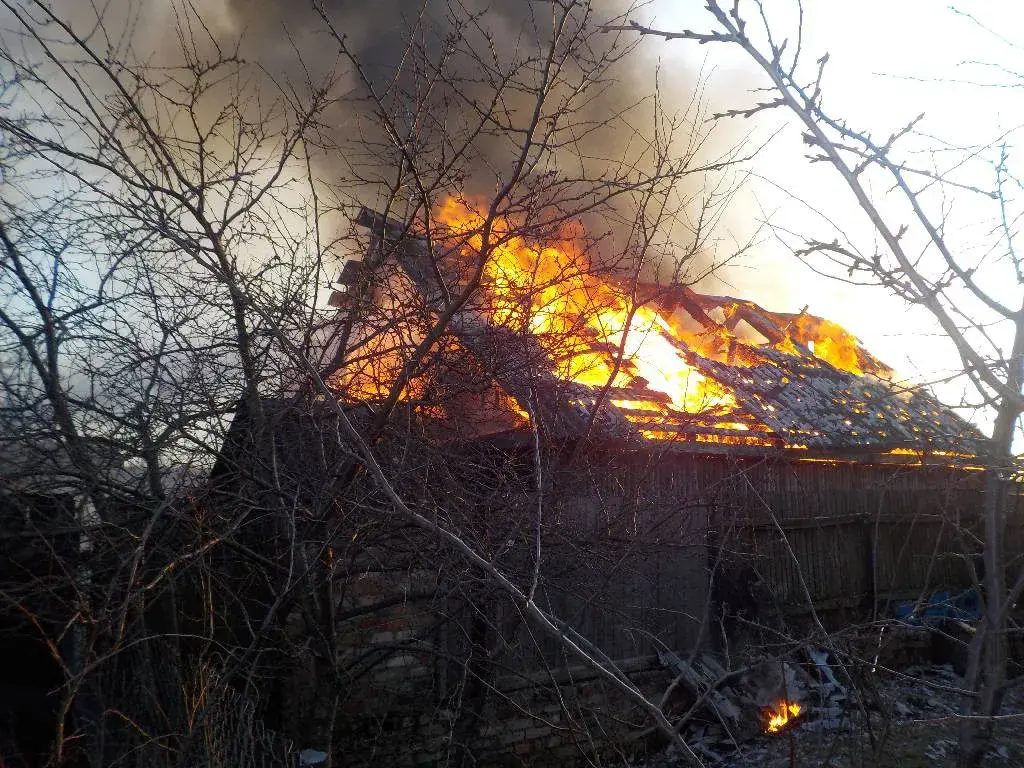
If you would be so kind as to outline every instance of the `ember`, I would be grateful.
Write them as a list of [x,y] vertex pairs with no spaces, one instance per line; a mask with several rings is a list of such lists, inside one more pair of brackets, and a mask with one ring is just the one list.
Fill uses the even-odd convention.
[[769,709],[764,713],[767,720],[766,733],[777,733],[782,731],[793,721],[799,716],[802,710],[801,705],[795,702],[788,702],[782,699],[778,704],[776,709]]

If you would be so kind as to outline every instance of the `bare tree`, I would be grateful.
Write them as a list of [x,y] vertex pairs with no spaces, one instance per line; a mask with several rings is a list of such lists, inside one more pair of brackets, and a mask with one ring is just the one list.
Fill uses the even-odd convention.
[[[547,475],[557,449],[532,383],[540,375],[530,355],[518,358],[521,407],[503,400],[492,384],[508,350],[480,345],[470,362],[452,329],[473,312],[500,314],[507,338],[524,338],[551,300],[538,298],[561,284],[618,273],[615,301],[625,317],[594,332],[612,349],[602,397],[608,397],[645,301],[639,282],[659,271],[684,284],[713,268],[714,226],[735,185],[729,170],[753,150],[705,144],[699,95],[677,116],[654,97],[617,96],[615,80],[634,51],[630,42],[597,34],[597,8],[585,1],[530,7],[516,45],[507,46],[483,10],[457,4],[411,19],[402,42],[401,67],[384,77],[372,70],[326,8],[309,17],[340,51],[341,71],[313,64],[296,37],[296,67],[283,78],[252,61],[190,3],[170,4],[175,42],[154,55],[136,49],[129,18],[61,12],[46,2],[4,0],[2,171],[1,338],[6,496],[52,567],[52,579],[5,578],[0,597],[45,646],[62,678],[49,764],[138,762],[173,765],[288,760],[291,748],[273,733],[317,740],[329,754],[343,718],[345,689],[405,653],[452,648],[468,682],[447,691],[451,701],[466,699],[452,731],[470,731],[474,692],[492,684],[486,670],[510,621],[541,645],[538,633],[639,707],[696,763],[662,708],[544,598],[548,543],[565,535],[550,519]],[[485,401],[498,421],[524,419],[530,436],[527,464],[501,453],[466,456],[442,430],[461,423],[465,440],[487,429],[436,415],[475,411]],[[411,602],[449,621],[426,621],[412,636],[371,643],[358,627]],[[596,304],[575,308],[571,327],[553,329],[537,353],[569,361],[577,351],[573,338],[604,309]],[[368,253],[337,313],[320,295],[343,249]],[[398,238],[371,228],[371,242],[343,226],[361,203],[398,222]],[[283,712],[284,687],[306,664],[308,717]],[[545,274],[543,243],[570,243],[556,274]],[[417,241],[420,273],[396,267],[401,241]],[[380,577],[398,592],[358,595],[358,582]],[[529,256],[516,277],[500,264],[512,246]],[[69,507],[61,515],[43,516],[38,500],[54,496]],[[447,646],[425,642],[443,631],[461,635]],[[500,503],[514,497],[532,500],[524,509]],[[502,288],[509,297],[504,313],[494,311]],[[682,252],[669,251],[669,237],[688,243]]]
[[[975,403],[992,416],[991,434],[984,456],[986,481],[980,545],[984,561],[974,580],[983,586],[984,618],[971,642],[965,686],[971,693],[965,705],[962,735],[962,765],[979,763],[1006,687],[1006,639],[1011,610],[1024,588],[1024,574],[1005,558],[1007,499],[1014,484],[1016,427],[1024,405],[1024,300],[1019,289],[1021,270],[1016,244],[1018,216],[1010,189],[1016,184],[1008,163],[1007,135],[987,139],[979,146],[958,150],[922,133],[922,114],[881,140],[827,107],[827,55],[808,62],[802,31],[803,7],[798,3],[791,8],[793,24],[782,26],[776,21],[783,13],[757,2],[707,2],[709,26],[706,30],[659,30],[633,22],[607,29],[740,49],[766,79],[769,96],[752,105],[728,110],[728,117],[749,117],[771,110],[783,110],[795,121],[810,152],[809,161],[828,165],[852,195],[877,238],[873,247],[863,248],[839,231],[793,246],[796,255],[818,269],[843,279],[880,284],[911,304],[925,308],[954,348],[977,395]],[[965,242],[955,233],[956,215],[961,208],[986,221],[986,231],[970,230],[974,242]],[[904,149],[918,146],[922,138],[943,150],[942,159],[930,165],[916,162]],[[988,171],[988,180],[980,184],[968,178],[980,168]]]
[[[2,127],[6,141],[3,235],[3,356],[11,374],[5,381],[5,413],[13,421],[3,440],[13,497],[23,508],[26,533],[44,543],[58,531],[75,543],[51,556],[62,577],[23,593],[17,579],[5,587],[8,610],[19,610],[47,643],[63,676],[50,761],[61,765],[83,755],[98,765],[125,758],[134,749],[151,750],[163,760],[186,760],[222,725],[199,718],[201,702],[223,695],[216,675],[205,674],[218,638],[184,622],[195,583],[216,583],[217,569],[202,569],[217,548],[246,522],[245,515],[203,520],[189,490],[209,470],[224,438],[224,422],[240,402],[257,412],[264,397],[287,386],[295,374],[249,305],[258,300],[265,317],[299,335],[311,323],[326,247],[316,235],[315,193],[301,147],[310,122],[325,107],[324,89],[268,91],[253,80],[253,68],[213,43],[194,14],[178,17],[179,55],[173,64],[143,63],[118,18],[62,16],[45,4],[8,3],[3,67],[15,93]],[[67,501],[67,515],[40,519],[32,499],[52,493]],[[186,652],[199,661],[193,669],[181,659]],[[198,649],[184,648],[190,634]]]

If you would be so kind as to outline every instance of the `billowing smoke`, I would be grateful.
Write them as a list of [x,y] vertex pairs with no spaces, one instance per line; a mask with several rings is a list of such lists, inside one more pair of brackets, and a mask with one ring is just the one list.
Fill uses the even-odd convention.
[[[460,160],[443,172],[439,167],[463,146],[477,109],[486,107],[494,92],[494,73],[543,56],[559,6],[538,0],[442,0],[362,2],[355,0],[326,0],[318,6],[299,0],[226,0],[226,24],[219,34],[226,50],[238,40],[241,55],[256,62],[276,82],[302,83],[336,76],[341,97],[320,125],[323,150],[316,161],[323,180],[370,204],[381,188],[394,184],[402,158],[393,137],[385,134],[368,94],[370,88],[384,103],[398,126],[416,139],[406,149],[420,154],[428,179],[448,191],[487,195],[502,183],[515,166],[522,128],[534,107],[529,78],[539,79],[540,62],[526,68],[495,104],[498,120],[484,126]],[[577,53],[561,71],[566,83],[554,92],[547,109],[552,116],[564,101],[577,110],[555,138],[562,144],[534,174],[592,180],[607,173],[627,175],[626,166],[654,162],[653,139],[667,130],[667,115],[691,107],[686,122],[676,127],[676,157],[698,146],[693,163],[707,162],[723,152],[730,137],[697,138],[709,128],[691,108],[698,77],[689,72],[662,72],[656,115],[654,61],[637,50],[607,68],[606,82],[591,87],[585,98],[570,103],[570,86],[583,80],[573,67],[603,66],[637,43],[636,36],[591,33],[576,41]],[[722,192],[727,180],[696,174],[678,183],[667,204],[679,211],[665,223],[670,238],[685,249],[694,238],[694,223],[709,198]],[[626,9],[621,1],[600,0],[570,19],[569,32],[619,18]],[[635,213],[624,201],[608,205],[600,222],[587,222],[608,228],[604,233],[629,230]],[[360,68],[359,74],[340,52],[339,36]],[[486,78],[474,56],[481,56],[495,68]],[[446,82],[427,94],[428,84],[435,75]],[[707,266],[706,256],[691,264],[690,274]],[[429,108],[416,113],[422,99],[430,102]]]
[[494,31],[496,42],[503,46],[510,40],[508,33],[512,33],[532,16],[537,4],[524,0],[470,0],[454,3],[408,0],[325,0],[316,3],[291,0],[226,0],[228,13],[236,30],[243,33],[247,40],[246,51],[259,57],[261,63],[280,74],[298,75],[292,44],[298,44],[304,65],[316,68],[334,61],[338,46],[326,33],[325,26],[328,22],[346,41],[369,74],[376,80],[392,76],[402,63],[411,30],[419,26],[425,33],[420,40],[433,54],[460,22],[486,15],[486,25]]
[[[368,96],[371,88],[397,124],[405,129],[422,102],[430,105],[418,118],[423,140],[417,151],[436,150],[445,139],[433,131],[445,120],[452,149],[460,145],[460,130],[473,123],[473,109],[487,108],[496,91],[496,74],[524,70],[502,89],[496,112],[513,129],[523,127],[534,104],[527,78],[539,79],[540,61],[523,67],[525,59],[544,56],[557,6],[526,0],[442,0],[362,2],[355,0],[329,0],[316,4],[291,0],[225,0],[230,24],[221,43],[230,47],[236,35],[243,53],[279,82],[298,83],[336,76],[341,100],[324,127],[326,144],[336,141],[339,151],[352,152],[354,135],[364,145],[386,145],[395,139],[378,135],[380,121]],[[574,122],[589,122],[579,138],[595,158],[615,155],[620,136],[611,141],[605,136],[610,130],[593,131],[595,124],[626,112],[638,101],[639,83],[625,83],[640,74],[624,66],[608,74],[621,79],[618,84],[592,88]],[[473,158],[463,182],[486,189],[508,169],[512,156],[501,153],[503,144],[515,151],[520,137],[496,124],[484,126],[465,153]],[[591,33],[580,51],[576,66],[600,65],[602,56],[612,55],[612,37]],[[593,25],[616,16],[614,1],[593,4],[586,19],[581,11],[567,26]],[[580,73],[563,72],[566,82],[581,83]],[[495,69],[485,75],[477,56]],[[554,103],[568,94],[557,93],[546,110],[552,112]],[[392,164],[397,159],[385,153],[379,160]],[[341,56],[339,36],[351,57]],[[602,134],[600,143],[585,133]]]
[[[415,197],[414,184],[427,184],[440,197],[453,193],[488,196],[516,169],[522,132],[534,106],[532,87],[537,83],[560,4],[542,0],[206,0],[147,2],[112,0],[104,6],[106,34],[112,41],[133,39],[136,57],[155,65],[179,65],[189,48],[198,59],[237,56],[252,65],[252,74],[266,80],[266,94],[277,88],[300,100],[326,86],[332,100],[310,129],[310,151],[316,176],[344,202],[362,202],[378,208],[383,195]],[[688,153],[691,167],[720,159],[736,139],[720,122],[711,129],[696,106],[702,85],[694,72],[677,67],[656,77],[656,61],[633,34],[602,34],[594,31],[602,22],[622,20],[626,0],[594,0],[577,8],[562,34],[576,49],[562,59],[561,83],[551,94],[541,128],[557,116],[563,125],[540,154],[544,155],[524,184],[539,206],[558,200],[584,209],[616,184],[601,187],[600,179],[614,177],[615,184],[650,171],[659,147],[668,151],[677,168]],[[647,213],[665,207],[660,246],[665,253],[686,251],[709,234],[711,222],[722,213],[706,207],[724,205],[731,180],[728,173],[694,173],[664,183],[663,198],[648,207]],[[600,205],[600,214],[585,221],[594,236],[612,235],[611,253],[626,248],[638,204],[625,195]],[[206,94],[199,110],[215,115],[230,92],[227,83]],[[83,31],[95,27],[83,5],[66,0],[63,9]],[[249,92],[241,107],[255,124],[268,103]],[[715,255],[697,247],[698,257],[688,267],[690,277],[706,269]],[[606,67],[581,98],[572,91],[591,71]],[[664,147],[673,114],[681,113],[672,148]],[[498,99],[494,100],[496,76],[514,72]],[[388,132],[379,116],[382,107],[401,136]],[[416,157],[418,179],[408,173],[406,153]],[[479,122],[479,110],[493,109],[494,120]],[[553,181],[570,180],[556,192]]]

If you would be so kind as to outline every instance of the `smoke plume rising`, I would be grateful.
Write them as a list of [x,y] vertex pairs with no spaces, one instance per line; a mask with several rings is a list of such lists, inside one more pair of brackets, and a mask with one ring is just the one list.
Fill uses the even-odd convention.
[[[321,125],[323,146],[316,163],[323,180],[372,205],[381,187],[393,186],[402,160],[395,138],[382,127],[377,108],[383,103],[397,127],[415,137],[423,168],[446,192],[485,196],[492,193],[516,168],[522,130],[534,106],[527,79],[540,73],[539,61],[502,92],[496,109],[503,126],[486,124],[467,147],[466,136],[472,128],[471,110],[495,98],[494,71],[511,72],[530,57],[543,58],[558,6],[524,0],[464,0],[460,2],[389,0],[369,4],[352,0],[328,0],[318,7],[293,0],[225,0],[225,23],[217,33],[225,50],[239,44],[241,55],[252,61],[277,82],[299,83],[336,77],[341,96]],[[620,1],[600,0],[570,21],[590,30],[578,43],[577,57],[566,58],[563,84],[554,89],[546,109],[553,119],[561,104],[569,104],[571,86],[584,81],[571,67],[607,66],[606,82],[591,89],[556,139],[562,144],[533,172],[589,180],[654,160],[656,142],[665,140],[667,115],[685,112],[671,151],[680,155],[692,151],[691,164],[707,163],[725,152],[735,137],[716,125],[711,141],[699,135],[709,130],[693,99],[701,84],[691,72],[661,72],[657,103],[655,64],[632,35],[618,36],[593,32],[599,24],[618,18],[628,9]],[[671,241],[685,249],[696,238],[694,221],[711,197],[721,204],[729,181],[697,173],[677,182],[667,204],[679,211],[666,222],[665,250]],[[608,206],[612,213],[596,224],[614,233],[628,229],[636,213],[622,202]],[[439,169],[442,155],[463,146],[463,158],[444,174]],[[485,78],[474,55],[484,56],[495,69]],[[710,263],[710,255],[703,253],[689,273],[702,272]],[[445,81],[446,89],[435,84],[433,95],[425,92],[432,77]],[[340,53],[340,36],[360,72]],[[422,99],[430,102],[425,115],[412,116]],[[372,90],[380,104],[367,97]]]

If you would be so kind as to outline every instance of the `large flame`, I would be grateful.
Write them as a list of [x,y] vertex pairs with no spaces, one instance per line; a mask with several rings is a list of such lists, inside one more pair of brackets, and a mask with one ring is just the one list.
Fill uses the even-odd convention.
[[[414,299],[419,291],[410,279],[400,270],[392,269],[381,279],[386,288],[374,292],[373,299],[362,307],[358,338],[350,341],[350,354],[345,368],[335,375],[333,383],[355,401],[379,401],[387,397],[402,371],[412,351],[422,339],[422,334],[416,324]],[[423,395],[424,380],[414,376],[403,387],[401,395],[403,400],[417,400]],[[457,349],[457,341],[450,340],[450,344]]]
[[[335,376],[338,387],[355,400],[381,400],[390,392],[424,335],[416,320],[430,311],[429,271],[449,286],[478,278],[481,289],[464,312],[477,315],[490,326],[529,336],[547,358],[545,374],[586,387],[571,400],[583,411],[591,408],[599,390],[608,389],[607,402],[645,438],[756,446],[780,444],[770,428],[740,407],[730,388],[705,372],[717,370],[710,360],[737,369],[760,365],[767,359],[759,347],[806,360],[811,356],[853,375],[888,375],[892,371],[869,355],[847,331],[837,324],[803,312],[792,314],[770,312],[747,300],[698,294],[685,287],[647,283],[593,267],[580,225],[540,223],[525,227],[517,220],[493,217],[489,224],[481,210],[459,198],[449,198],[434,211],[427,227],[436,260],[408,274],[400,264],[382,278],[378,275],[347,366]],[[399,397],[424,403],[437,398],[424,368],[409,372]],[[519,425],[530,419],[522,404],[503,392],[496,394],[502,413]],[[462,347],[452,338],[448,356],[458,358]],[[791,449],[808,449],[798,440],[787,444]],[[782,375],[779,387],[790,381]]]
[[[570,231],[556,241],[535,244],[515,233],[505,220],[496,219],[492,225],[483,282],[487,293],[484,309],[492,324],[533,333],[555,363],[558,378],[598,388],[605,386],[652,390],[665,396],[665,405],[648,399],[615,401],[630,410],[649,411],[666,409],[689,413],[727,413],[736,407],[735,397],[720,384],[704,376],[685,360],[687,346],[676,335],[669,320],[652,306],[640,303],[626,289],[597,275],[577,238]],[[483,253],[483,214],[451,198],[438,211],[435,218],[447,228],[448,240],[464,241],[464,255],[471,260]]]

